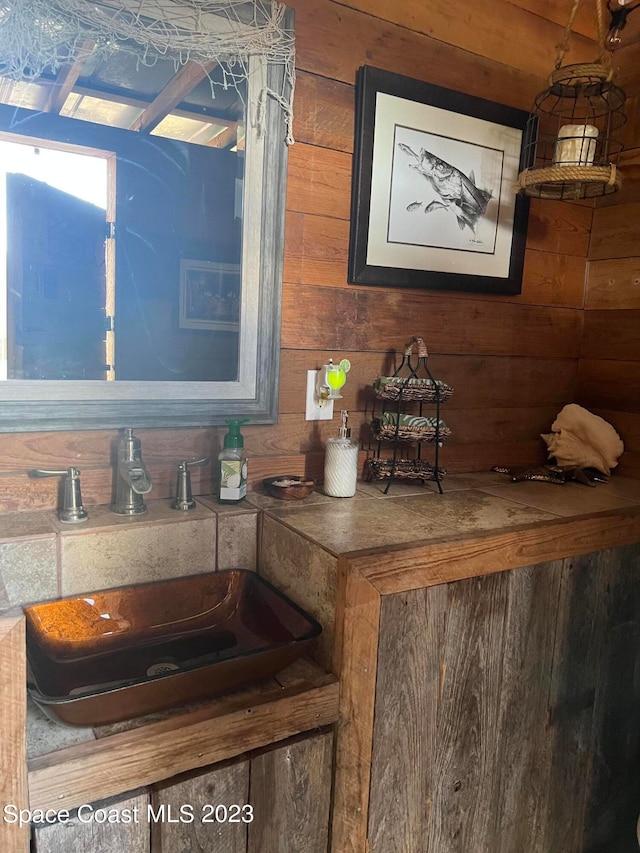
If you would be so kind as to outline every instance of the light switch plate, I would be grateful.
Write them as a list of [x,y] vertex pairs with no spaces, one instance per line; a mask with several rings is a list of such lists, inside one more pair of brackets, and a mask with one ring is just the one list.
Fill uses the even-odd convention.
[[323,406],[317,406],[316,401],[315,392],[318,370],[307,370],[306,402],[305,420],[309,421],[318,420],[331,420],[333,417],[333,400],[326,400]]

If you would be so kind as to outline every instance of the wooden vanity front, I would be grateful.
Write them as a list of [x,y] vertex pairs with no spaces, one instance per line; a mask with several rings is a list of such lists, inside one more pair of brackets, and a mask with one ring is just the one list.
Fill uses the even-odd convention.
[[[596,489],[535,483],[490,487],[496,512],[509,495],[538,507],[549,501],[550,519],[497,527],[460,533],[424,536],[422,540],[336,554],[337,576],[334,663],[341,687],[333,810],[333,853],[585,853],[594,850],[637,851],[635,826],[640,806],[640,541],[640,484],[625,480],[624,499],[613,485]],[[336,542],[324,532],[339,511],[326,505],[285,512],[271,510],[264,522],[271,540],[278,524],[285,536],[310,532],[313,512],[320,523],[314,541],[331,554]],[[399,494],[341,511],[356,520],[368,504],[373,518],[383,504],[389,517],[389,538],[397,535],[392,513],[430,508],[435,519],[466,503],[462,493],[416,499]],[[303,606],[327,611],[327,576],[316,569],[329,561],[311,557],[293,585],[302,590]],[[580,506],[610,498],[610,508],[580,514]]]

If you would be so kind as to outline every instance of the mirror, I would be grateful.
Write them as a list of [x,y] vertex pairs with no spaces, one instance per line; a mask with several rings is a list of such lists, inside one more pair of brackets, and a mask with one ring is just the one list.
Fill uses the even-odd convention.
[[[0,79],[0,185],[0,338],[0,429],[9,431],[146,426],[188,426],[220,423],[225,417],[246,416],[254,423],[274,422],[277,410],[280,298],[286,182],[286,127],[280,104],[263,92],[283,90],[283,67],[251,55],[248,78],[239,86],[214,91],[209,79],[202,74],[185,83],[169,58],[141,68],[129,54],[115,52],[107,61],[101,56],[85,61],[61,97],[61,74],[48,70],[31,82]],[[179,98],[167,96],[178,84]],[[212,67],[210,77],[225,72]],[[284,25],[292,29],[288,10]]]

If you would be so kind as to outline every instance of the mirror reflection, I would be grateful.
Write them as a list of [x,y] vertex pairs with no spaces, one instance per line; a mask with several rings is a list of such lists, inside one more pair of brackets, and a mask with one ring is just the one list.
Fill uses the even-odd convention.
[[238,381],[242,303],[242,209],[244,166],[244,90],[217,91],[213,99],[210,79],[177,81],[172,61],[138,67],[131,55],[116,52],[111,58],[85,62],[72,88],[62,98],[59,78],[46,74],[34,82],[0,81],[0,241],[0,324],[0,335],[6,340],[6,358],[0,362],[0,379],[175,381],[233,382]]

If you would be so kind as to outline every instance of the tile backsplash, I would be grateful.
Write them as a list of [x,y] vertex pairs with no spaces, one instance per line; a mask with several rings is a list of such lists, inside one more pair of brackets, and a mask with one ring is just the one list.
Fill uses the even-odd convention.
[[257,509],[248,505],[241,507],[223,507],[205,499],[191,512],[178,512],[171,509],[169,500],[148,501],[148,513],[137,518],[116,516],[105,506],[91,507],[89,521],[76,525],[61,525],[53,511],[7,514],[0,518],[0,611],[19,607],[27,603],[104,588],[151,581],[233,567],[256,569],[257,537]]

